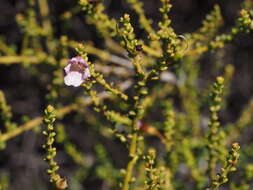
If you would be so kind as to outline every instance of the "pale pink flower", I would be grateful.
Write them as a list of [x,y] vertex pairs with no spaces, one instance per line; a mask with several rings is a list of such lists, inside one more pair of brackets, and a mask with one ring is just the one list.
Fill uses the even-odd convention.
[[86,79],[90,77],[90,71],[88,65],[87,65],[85,60],[80,56],[79,56],[71,58],[68,62],[68,64],[64,69],[64,83],[68,86],[72,86],[77,87],[81,85]]

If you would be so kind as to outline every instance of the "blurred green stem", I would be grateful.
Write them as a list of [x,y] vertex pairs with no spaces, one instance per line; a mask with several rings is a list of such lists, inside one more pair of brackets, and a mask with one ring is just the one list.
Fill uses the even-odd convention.
[[131,180],[133,169],[137,160],[138,160],[138,156],[136,154],[137,142],[138,136],[137,132],[135,132],[132,137],[131,143],[130,146],[129,156],[132,158],[129,162],[127,166],[127,169],[126,174],[124,179],[124,183],[122,189],[123,190],[128,190],[129,188],[129,183]]

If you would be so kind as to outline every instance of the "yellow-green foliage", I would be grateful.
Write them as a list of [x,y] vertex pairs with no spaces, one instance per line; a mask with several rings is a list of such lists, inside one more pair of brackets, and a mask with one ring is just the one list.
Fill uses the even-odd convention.
[[65,189],[67,188],[67,184],[66,179],[60,177],[60,176],[57,172],[59,169],[59,167],[57,163],[54,159],[54,158],[56,155],[56,148],[54,147],[54,143],[56,134],[54,130],[54,125],[52,124],[56,121],[55,120],[56,117],[54,112],[55,112],[54,108],[50,105],[45,109],[45,114],[44,121],[47,126],[47,130],[43,131],[43,135],[47,136],[46,137],[46,142],[43,146],[43,147],[47,152],[47,154],[45,158],[43,159],[48,163],[49,167],[49,170],[48,168],[47,172],[50,178],[50,182],[54,183],[57,189]]

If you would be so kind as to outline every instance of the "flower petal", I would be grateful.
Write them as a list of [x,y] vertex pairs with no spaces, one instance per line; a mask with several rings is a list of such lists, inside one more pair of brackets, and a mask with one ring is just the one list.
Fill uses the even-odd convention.
[[78,61],[76,57],[74,57],[70,59],[70,62],[73,63],[77,63]]
[[88,65],[87,65],[85,60],[80,56],[77,56],[76,59],[78,63],[86,67],[88,67]]
[[65,73],[68,74],[70,70],[71,66],[71,64],[68,64],[64,69]]
[[83,74],[83,77],[81,78],[85,79],[89,78],[91,75],[90,76],[90,72],[89,68],[86,68]]
[[81,85],[84,81],[82,78],[82,74],[78,72],[69,72],[64,78],[64,83],[68,86],[72,86],[77,87]]

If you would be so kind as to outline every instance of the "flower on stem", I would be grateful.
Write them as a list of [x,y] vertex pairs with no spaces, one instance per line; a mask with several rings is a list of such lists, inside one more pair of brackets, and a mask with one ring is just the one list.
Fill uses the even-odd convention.
[[81,56],[71,58],[68,62],[68,64],[64,69],[64,83],[68,86],[72,86],[77,87],[81,85],[85,80],[91,76],[90,74],[90,70],[87,63],[86,62]]

